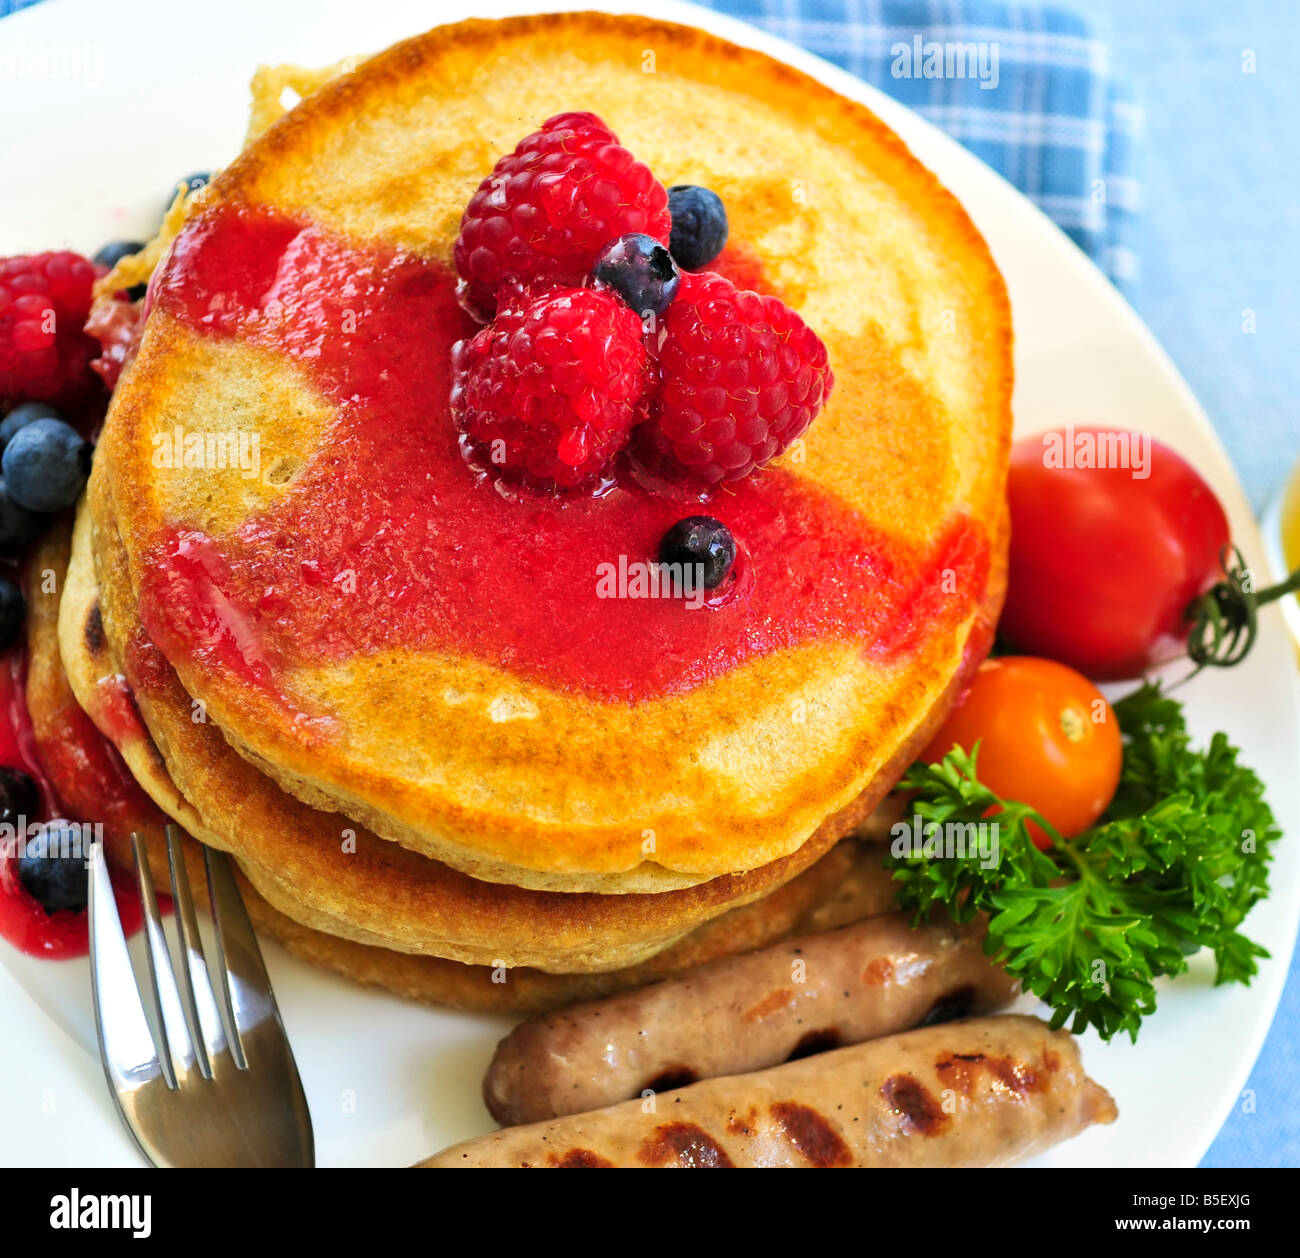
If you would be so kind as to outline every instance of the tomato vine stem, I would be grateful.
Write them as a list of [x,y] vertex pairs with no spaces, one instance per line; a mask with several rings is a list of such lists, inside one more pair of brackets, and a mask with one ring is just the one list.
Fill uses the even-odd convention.
[[1239,549],[1234,545],[1231,549],[1232,563],[1227,548],[1220,555],[1225,577],[1189,605],[1186,618],[1191,622],[1187,652],[1199,671],[1203,666],[1230,667],[1240,662],[1249,652],[1257,635],[1258,609],[1278,599],[1300,591],[1300,568],[1291,573],[1286,580],[1258,591],[1250,588],[1250,572]]

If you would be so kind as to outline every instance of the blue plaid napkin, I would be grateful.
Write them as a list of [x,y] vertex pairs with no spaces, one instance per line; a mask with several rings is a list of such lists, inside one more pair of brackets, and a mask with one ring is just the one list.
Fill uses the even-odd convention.
[[[1136,158],[1142,117],[1129,88],[1111,74],[1105,30],[1096,17],[1062,2],[1036,3],[1011,0],[701,0],[718,11],[737,16],[820,55],[889,93],[949,133],[1026,194],[1096,261],[1120,288],[1131,292],[1140,268],[1132,245],[1138,201]],[[0,0],[0,17],[33,4],[37,0]]]
[[1061,3],[1036,3],[1011,0],[699,0],[718,11],[741,18],[816,53],[888,93],[954,137],[1028,196],[1097,262],[1121,289],[1130,292],[1139,275],[1139,262],[1133,248],[1139,197],[1137,160],[1142,118],[1130,86],[1111,73],[1105,23],[1080,8]]

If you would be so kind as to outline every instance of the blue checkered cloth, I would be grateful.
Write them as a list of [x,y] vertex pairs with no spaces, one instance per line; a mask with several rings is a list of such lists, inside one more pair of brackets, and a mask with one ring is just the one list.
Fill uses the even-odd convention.
[[1122,290],[1131,293],[1141,269],[1133,247],[1139,202],[1138,160],[1142,118],[1131,85],[1111,73],[1108,26],[1083,9],[1060,3],[1019,3],[1012,0],[701,0],[711,8],[741,18],[816,53],[888,93],[954,137],[1024,193],[1092,257]]
[[[799,44],[889,93],[953,136],[1028,196],[1130,295],[1140,272],[1133,244],[1139,198],[1137,159],[1142,117],[1128,85],[1111,74],[1106,26],[1085,10],[1062,3],[1030,3],[1011,0],[702,0],[705,4]],[[0,0],[0,16],[32,4],[37,0]]]

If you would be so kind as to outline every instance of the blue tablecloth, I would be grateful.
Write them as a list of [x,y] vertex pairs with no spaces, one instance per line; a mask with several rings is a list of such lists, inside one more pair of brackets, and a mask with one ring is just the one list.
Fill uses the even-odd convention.
[[1112,74],[1108,46],[1095,22],[1079,9],[1062,4],[1010,3],[994,0],[700,0],[711,7],[743,19],[803,46],[882,89],[949,133],[1014,184],[1060,225],[1126,291],[1133,292],[1140,265],[1132,245],[1138,201],[1137,142],[1142,121],[1127,81]]
[[[1294,270],[1277,263],[1294,252],[1299,224],[1292,145],[1300,82],[1278,50],[1294,47],[1294,14],[1283,1],[1250,0],[1227,7],[1214,0],[1095,0],[1091,6],[967,0],[703,0],[801,45],[880,87],[949,132],[1028,195],[1070,235],[1135,303],[1183,370],[1218,426],[1258,507],[1300,452],[1300,424],[1295,421],[1297,325]],[[1300,1109],[1288,1071],[1300,1045],[1300,968],[1297,964],[1250,1086],[1255,1106],[1234,1112],[1204,1162],[1208,1166],[1300,1166]],[[1143,114],[1134,103],[1134,83],[1151,105],[1151,143],[1141,145]],[[1140,217],[1139,149],[1155,183]],[[1,16],[38,0],[0,0]],[[1245,310],[1255,311],[1255,333],[1242,333]],[[944,45],[970,45],[950,64]]]

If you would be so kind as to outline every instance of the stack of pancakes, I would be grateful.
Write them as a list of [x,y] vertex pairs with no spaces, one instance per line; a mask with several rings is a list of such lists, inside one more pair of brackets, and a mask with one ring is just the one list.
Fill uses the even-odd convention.
[[[447,265],[463,206],[497,157],[551,114],[594,111],[667,183],[703,183],[727,202],[734,255],[762,285],[785,296],[828,343],[836,391],[799,450],[764,482],[818,495],[934,587],[889,608],[896,633],[864,607],[862,632],[809,615],[797,640],[773,644],[755,598],[680,614],[718,617],[728,640],[765,644],[684,673],[684,683],[614,695],[464,639],[421,640],[396,628],[359,642],[350,590],[383,591],[390,569],[412,557],[384,554],[385,520],[331,515],[353,400],[320,387],[309,347],[289,343],[296,304],[319,300],[312,268],[280,259],[270,300],[230,323],[230,294],[203,292],[213,319],[177,317],[190,293],[150,302],[140,352],[117,388],[74,530],[49,541],[34,563],[66,573],[56,610],[33,598],[31,707],[38,734],[70,690],[149,798],[138,825],[155,836],[164,816],[237,860],[260,925],[306,957],[397,991],[467,1007],[533,1008],[659,976],[688,964],[882,908],[889,894],[876,862],[842,839],[862,824],[934,731],[989,644],[1004,585],[1011,374],[1009,316],[1001,277],[961,208],[871,113],[768,58],[692,30],[636,18],[568,14],[439,28],[335,75],[259,135],[194,203],[165,269],[210,225],[261,214],[418,267]],[[288,505],[322,529],[365,534],[367,563],[326,610],[321,642],[285,644],[284,569],[331,584],[340,574],[309,571],[320,540],[269,526]],[[262,475],[179,465],[156,454],[175,431],[258,434]],[[517,498],[520,563],[538,568],[538,597],[565,611],[530,544],[532,513],[566,506]],[[408,418],[440,442],[450,430],[446,401],[431,384],[428,413]],[[754,581],[775,580],[780,553],[749,554]],[[422,598],[438,600],[440,554],[430,552]],[[618,526],[617,491],[589,508]],[[396,360],[410,349],[391,338],[366,350]],[[515,599],[502,598],[493,616],[523,615]],[[224,580],[237,552],[242,592]],[[613,535],[610,554],[641,548]]]

